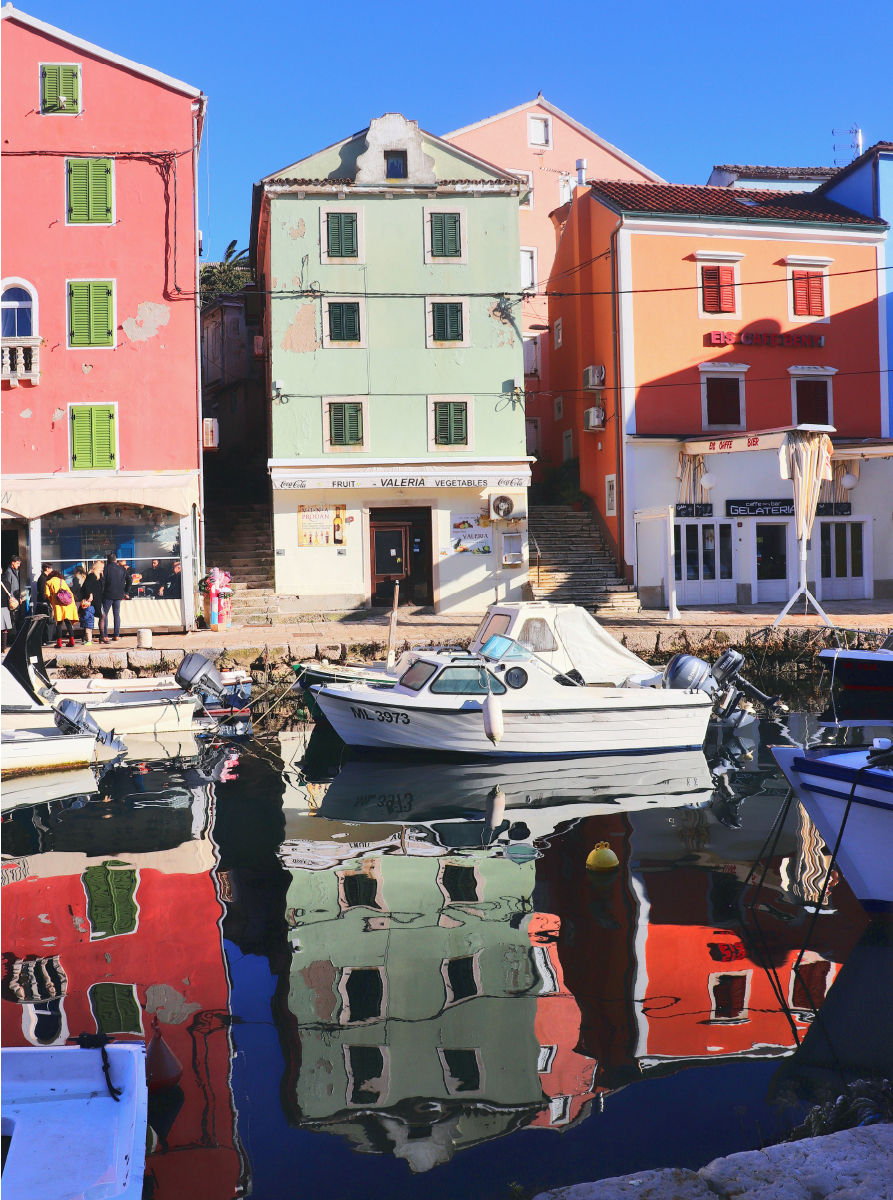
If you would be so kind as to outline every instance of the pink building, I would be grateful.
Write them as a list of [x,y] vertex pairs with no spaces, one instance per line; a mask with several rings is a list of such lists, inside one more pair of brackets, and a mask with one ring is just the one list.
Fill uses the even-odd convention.
[[602,178],[642,182],[663,182],[659,176],[544,99],[541,92],[535,100],[444,135],[446,140],[527,180],[529,191],[522,197],[520,215],[522,284],[528,294],[521,307],[524,342],[528,452],[542,461],[560,462],[565,452],[560,436],[553,437],[553,400],[550,376],[552,342],[547,334],[549,322],[546,282],[552,291],[561,291],[561,277],[551,279],[557,239],[550,213],[569,201],[577,179]]
[[[3,562],[18,551],[33,576],[47,560],[69,575],[76,565],[114,551],[141,575],[136,602],[125,606],[124,624],[179,628],[192,624],[193,582],[199,547],[201,503],[201,429],[196,295],[198,251],[196,188],[197,157],[206,101],[200,90],[41,22],[9,5],[2,9],[3,203],[2,286]],[[182,600],[152,598],[177,561],[182,563]]]

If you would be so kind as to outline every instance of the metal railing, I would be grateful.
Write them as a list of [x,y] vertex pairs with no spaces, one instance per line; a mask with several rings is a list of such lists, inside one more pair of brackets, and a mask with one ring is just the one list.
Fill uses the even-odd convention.
[[533,534],[528,531],[529,539],[533,542],[536,552],[537,587],[540,588],[540,574],[541,558],[540,549],[537,540]]
[[23,379],[39,385],[39,349],[42,339],[38,337],[3,337],[2,342],[2,378],[9,381],[11,386],[17,386],[19,381]]

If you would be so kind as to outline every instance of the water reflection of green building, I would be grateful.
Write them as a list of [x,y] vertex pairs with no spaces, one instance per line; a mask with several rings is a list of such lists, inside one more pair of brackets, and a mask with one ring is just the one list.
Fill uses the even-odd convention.
[[359,1150],[405,1157],[413,1171],[423,1171],[447,1160],[458,1150],[501,1135],[529,1122],[545,1105],[537,1069],[539,1048],[533,1032],[540,984],[527,931],[534,881],[534,864],[484,850],[451,854],[436,845],[381,826],[357,827],[326,821],[326,841],[310,840],[322,820],[305,818],[307,840],[286,843],[281,852],[292,876],[287,898],[287,917],[293,952],[287,1002],[289,1023],[296,1023],[300,1047],[290,1046],[293,1067],[284,1090],[290,1117],[302,1126],[341,1134]]

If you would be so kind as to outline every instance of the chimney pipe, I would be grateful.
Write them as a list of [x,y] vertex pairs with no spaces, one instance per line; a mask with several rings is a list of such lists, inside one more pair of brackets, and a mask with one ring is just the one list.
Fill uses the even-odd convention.
[[582,158],[576,160],[577,178],[577,182],[578,186],[584,186],[586,181],[587,159]]

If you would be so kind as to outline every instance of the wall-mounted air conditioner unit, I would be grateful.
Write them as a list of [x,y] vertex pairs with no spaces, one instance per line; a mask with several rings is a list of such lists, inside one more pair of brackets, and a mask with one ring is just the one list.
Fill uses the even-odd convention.
[[584,368],[583,377],[583,386],[584,390],[595,390],[604,387],[606,373],[604,365],[594,365]]
[[514,520],[527,518],[527,491],[496,492],[490,495],[489,502],[491,520]]
[[203,449],[208,450],[217,450],[219,446],[219,424],[217,418],[203,418],[202,423],[202,441]]
[[583,425],[584,431],[589,431],[602,430],[604,427],[604,409],[597,407],[591,407],[584,410],[583,417]]

